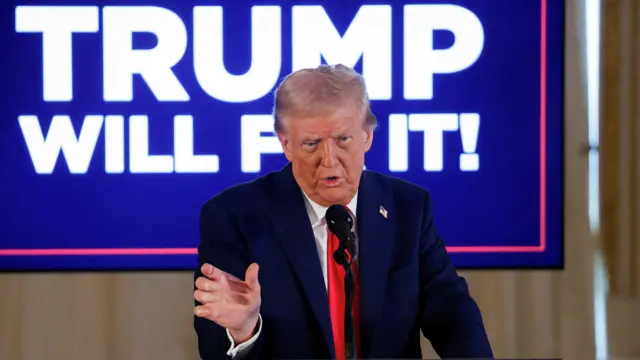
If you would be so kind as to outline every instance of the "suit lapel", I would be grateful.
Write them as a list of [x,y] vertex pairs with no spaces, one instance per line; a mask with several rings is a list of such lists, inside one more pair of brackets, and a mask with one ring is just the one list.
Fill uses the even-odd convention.
[[328,299],[313,232],[304,203],[303,195],[293,176],[290,164],[275,175],[272,187],[271,199],[274,210],[266,212],[274,227],[276,234],[289,261],[290,265],[305,293],[315,316],[323,332],[328,347],[333,358],[335,351],[328,307]]
[[357,210],[357,225],[359,249],[360,299],[361,328],[364,356],[370,356],[369,352],[373,344],[373,339],[378,321],[384,296],[390,257],[392,249],[393,238],[394,210],[391,205],[390,197],[382,189],[376,178],[371,173],[364,171],[359,190]]

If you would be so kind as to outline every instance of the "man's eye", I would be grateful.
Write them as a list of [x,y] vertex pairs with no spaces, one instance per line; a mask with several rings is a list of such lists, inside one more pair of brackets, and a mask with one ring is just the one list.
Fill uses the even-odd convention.
[[342,137],[338,137],[338,141],[343,142],[345,142],[349,140],[349,136],[340,136]]
[[312,141],[310,142],[306,142],[302,144],[307,147],[312,147],[317,145],[317,142],[316,141]]

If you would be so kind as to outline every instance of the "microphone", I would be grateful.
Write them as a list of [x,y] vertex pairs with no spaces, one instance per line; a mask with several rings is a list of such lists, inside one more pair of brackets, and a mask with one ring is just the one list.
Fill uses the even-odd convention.
[[[351,229],[353,226],[353,220],[347,209],[341,205],[331,205],[326,212],[326,218],[329,230],[337,236],[340,242],[339,249],[334,254],[334,260],[339,264],[343,266],[350,266],[352,261],[356,255],[355,236]],[[350,257],[345,253],[346,250],[349,253]]]
[[354,290],[354,280],[351,265],[356,255],[355,236],[351,229],[353,226],[353,220],[349,212],[344,206],[338,205],[331,205],[325,214],[329,230],[338,237],[340,243],[338,249],[334,252],[333,257],[336,262],[343,267],[345,271],[344,284],[345,293],[346,297],[345,306],[344,326],[345,330],[345,358],[351,360],[356,358],[356,343],[352,310],[352,306]]

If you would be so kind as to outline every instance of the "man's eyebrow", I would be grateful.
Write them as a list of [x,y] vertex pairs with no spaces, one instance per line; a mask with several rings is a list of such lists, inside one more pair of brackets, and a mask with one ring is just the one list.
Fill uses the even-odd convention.
[[323,138],[316,136],[305,136],[307,137],[303,137],[303,142],[316,142],[321,140]]
[[349,130],[343,130],[345,131],[340,131],[335,133],[333,136],[334,138],[337,137],[351,136],[351,133],[353,133]]

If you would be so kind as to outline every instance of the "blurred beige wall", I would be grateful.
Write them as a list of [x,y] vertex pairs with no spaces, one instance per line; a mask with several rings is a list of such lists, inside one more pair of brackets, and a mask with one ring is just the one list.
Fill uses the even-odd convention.
[[[192,323],[192,275],[188,273],[90,273],[86,274],[10,274],[0,276],[0,359],[21,360],[156,360],[160,359],[183,360],[198,358]],[[565,153],[566,198],[565,217],[565,271],[484,271],[462,272],[469,281],[473,294],[481,306],[496,357],[562,357],[566,359],[595,359],[593,313],[593,259],[597,241],[589,232],[587,194],[587,157],[584,147],[587,142],[587,123],[584,4],[582,0],[567,0],[566,138]],[[433,354],[426,343],[427,354]]]
[[607,320],[608,325],[609,353],[622,358],[640,358],[640,332],[637,327],[640,322],[640,0],[603,0],[602,43],[601,144],[601,163],[600,170],[602,203],[600,237],[608,272]]

